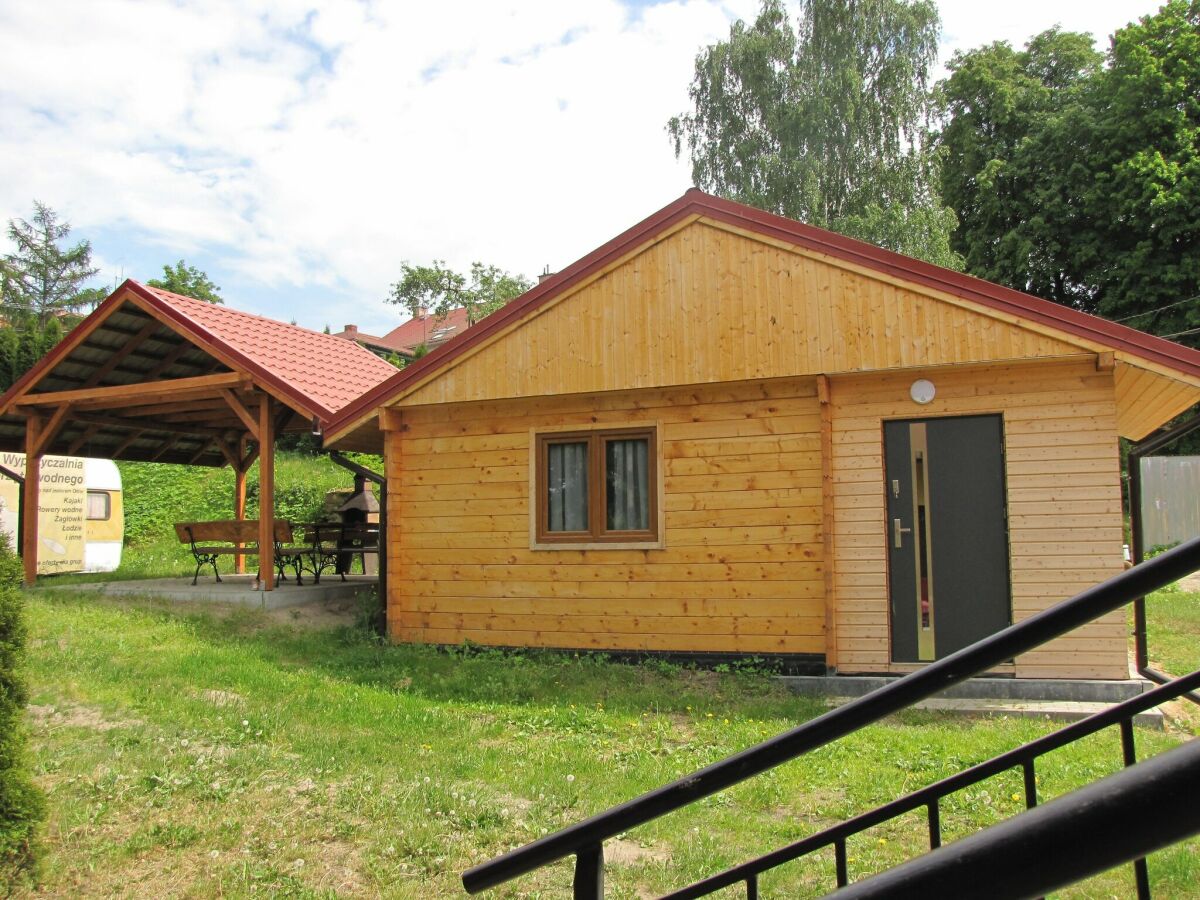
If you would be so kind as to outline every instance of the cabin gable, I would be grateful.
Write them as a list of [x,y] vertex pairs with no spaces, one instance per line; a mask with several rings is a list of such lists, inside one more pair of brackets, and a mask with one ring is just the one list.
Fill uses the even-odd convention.
[[1070,341],[1010,322],[956,298],[934,297],[932,292],[799,248],[743,233],[712,220],[696,219],[638,249],[595,279],[541,307],[484,346],[447,367],[398,401],[404,406],[567,393],[586,393],[772,378],[1078,355],[1096,351],[1080,341]]

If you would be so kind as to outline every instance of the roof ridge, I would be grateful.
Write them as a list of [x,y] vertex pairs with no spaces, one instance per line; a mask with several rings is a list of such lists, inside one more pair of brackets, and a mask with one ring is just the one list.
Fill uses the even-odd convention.
[[1200,377],[1200,351],[1022,292],[926,262],[815,226],[712,195],[692,186],[684,194],[483,319],[372,388],[340,410],[329,423],[328,433],[336,437],[354,422],[367,419],[373,407],[383,404],[398,391],[437,372],[466,351],[520,320],[605,265],[690,216],[706,216],[908,281],[991,309],[1049,326],[1063,333],[1121,350],[1192,377]]
[[[154,293],[164,300],[176,300],[180,299],[197,304],[205,304],[204,308],[211,308],[216,314],[225,314],[237,317],[253,319],[267,323],[271,326],[297,330],[309,335],[317,336],[323,339],[328,338],[339,340],[343,339],[290,322],[286,322],[260,314],[234,308],[222,303],[218,304],[181,294],[150,286],[133,279],[127,279],[131,283]],[[187,317],[195,321],[192,316]]]

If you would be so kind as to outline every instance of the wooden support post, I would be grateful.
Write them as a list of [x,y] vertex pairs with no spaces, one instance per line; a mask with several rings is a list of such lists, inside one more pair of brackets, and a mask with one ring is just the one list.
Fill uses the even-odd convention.
[[[237,462],[234,466],[235,474],[235,485],[234,508],[235,519],[239,521],[245,521],[246,503],[246,487],[247,467],[242,465],[242,461],[246,458],[246,441],[243,437],[239,442],[237,457]],[[239,554],[235,556],[235,573],[242,575],[245,571],[245,557]],[[241,549],[242,545],[238,543],[236,548]]]
[[818,396],[820,411],[820,443],[822,499],[823,581],[825,601],[825,654],[827,671],[834,672],[838,667],[837,609],[834,573],[834,504],[832,421],[833,411],[830,380],[826,374],[817,375]]
[[41,417],[36,414],[29,414],[26,420],[25,448],[26,452],[25,480],[22,487],[23,517],[20,525],[22,536],[24,583],[28,586],[36,585],[38,564],[40,467],[41,457],[37,452],[43,424]]
[[260,401],[258,426],[260,475],[259,480],[259,564],[263,591],[273,591],[275,574],[274,559],[274,423],[271,397],[264,393]]

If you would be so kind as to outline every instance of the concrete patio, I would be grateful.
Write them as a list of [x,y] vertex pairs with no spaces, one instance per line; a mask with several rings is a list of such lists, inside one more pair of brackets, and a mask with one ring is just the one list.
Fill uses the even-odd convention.
[[222,575],[221,584],[211,577],[201,577],[197,585],[193,586],[189,577],[100,582],[64,585],[59,588],[119,596],[146,596],[178,601],[230,603],[257,609],[274,609],[312,603],[327,603],[342,600],[353,600],[377,588],[379,577],[372,575],[347,575],[345,583],[335,573],[323,577],[320,584],[314,584],[310,576],[299,587],[292,582],[279,582],[271,592],[255,588],[253,575],[232,575]]

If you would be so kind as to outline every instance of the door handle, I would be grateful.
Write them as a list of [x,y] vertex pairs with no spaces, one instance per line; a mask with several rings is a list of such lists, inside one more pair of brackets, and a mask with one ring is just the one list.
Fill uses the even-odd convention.
[[907,528],[901,527],[901,518],[893,518],[893,537],[894,547],[898,549],[902,548],[902,534],[912,532],[912,528]]

